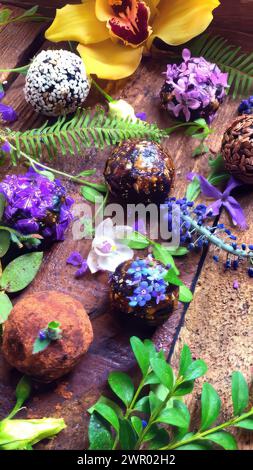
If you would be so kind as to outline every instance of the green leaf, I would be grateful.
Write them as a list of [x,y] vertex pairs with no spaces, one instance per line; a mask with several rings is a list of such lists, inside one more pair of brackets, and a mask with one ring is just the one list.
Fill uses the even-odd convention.
[[167,249],[161,245],[157,243],[154,243],[153,246],[153,255],[155,258],[156,259],[166,266],[169,265],[171,266],[171,270],[173,270],[174,271],[176,275],[180,275],[179,271],[176,266],[173,258]]
[[2,192],[1,194],[0,192],[0,220],[1,222],[4,213],[6,201],[5,197]]
[[0,230],[0,258],[1,258],[8,252],[10,245],[10,234],[9,232],[4,230]]
[[134,450],[135,446],[136,443],[138,438],[136,433],[131,424],[128,420],[124,419],[120,421],[119,441],[122,450]]
[[87,410],[91,415],[95,410],[95,408],[97,404],[104,404],[108,406],[113,409],[118,417],[122,416],[122,411],[118,404],[106,397],[102,395],[101,395],[97,402],[91,407]]
[[36,354],[43,351],[50,345],[51,341],[49,338],[46,338],[42,340],[40,338],[36,338],[36,339],[33,344],[33,349],[32,354]]
[[174,393],[174,396],[184,396],[191,393],[193,391],[194,385],[194,381],[186,381],[184,382],[178,386],[177,387]]
[[150,244],[150,242],[145,236],[138,232],[132,232],[127,238],[123,240],[123,243],[133,249],[142,249],[140,250],[147,248]]
[[186,192],[186,197],[188,201],[194,201],[199,195],[201,191],[198,177],[195,176],[192,181],[188,184]]
[[221,401],[219,396],[210,383],[204,383],[203,385],[201,397],[201,431],[205,431],[207,429],[215,422],[219,415],[221,407]]
[[150,391],[149,395],[149,399],[150,409],[151,414],[161,406],[162,402],[163,401],[159,399],[153,391]]
[[226,450],[236,450],[237,448],[237,444],[235,438],[229,433],[224,431],[220,431],[210,434],[203,439],[206,440],[210,440],[215,443],[222,447]]
[[6,8],[5,8],[0,11],[0,25],[2,22],[2,24],[6,23],[6,21],[10,18],[12,11],[10,9]]
[[108,381],[110,386],[113,391],[122,401],[126,406],[130,404],[133,398],[134,394],[134,387],[133,383],[131,379],[127,374],[120,372],[111,372],[109,375]]
[[148,415],[150,412],[150,406],[149,397],[145,396],[136,402],[136,403],[134,407],[134,410],[139,411],[143,413]]
[[81,172],[76,176],[79,177],[84,177],[91,176],[95,174],[97,170],[96,169],[92,169],[90,170],[86,170]]
[[93,188],[85,186],[82,186],[81,189],[81,193],[84,198],[88,201],[93,203],[97,202],[101,202],[102,197],[100,192]]
[[18,383],[16,388],[15,395],[16,393],[16,398],[19,402],[23,404],[29,397],[31,393],[31,383],[30,379],[26,376],[23,376]]
[[118,432],[119,432],[119,420],[117,415],[113,409],[109,406],[105,404],[101,403],[96,403],[96,404],[94,407],[95,411],[101,415],[105,420],[109,422],[114,429]]
[[191,363],[185,372],[184,377],[185,381],[189,381],[194,380],[202,376],[206,373],[208,368],[207,367],[206,363],[203,360],[199,359],[200,360],[195,360],[195,361]]
[[12,309],[13,308],[12,303],[8,296],[3,292],[1,292],[0,295],[0,324],[3,324],[7,319]]
[[140,435],[143,429],[142,420],[138,417],[134,416],[132,417],[131,418],[131,423],[134,429],[138,436]]
[[36,275],[41,265],[43,257],[43,252],[35,252],[23,255],[17,258],[7,265],[4,271],[0,281],[0,287],[8,292],[17,292],[23,289],[29,285],[32,281]]
[[192,301],[193,297],[193,295],[190,289],[184,285],[180,285],[179,290],[179,300],[184,303],[188,303]]
[[192,362],[192,357],[190,349],[186,344],[184,344],[180,354],[179,369],[179,377],[184,376],[185,373],[188,368],[193,361]]
[[145,385],[159,384],[160,382],[159,378],[153,373],[150,373],[145,380]]
[[240,415],[248,405],[249,401],[249,394],[248,385],[243,375],[238,371],[237,372],[233,372],[232,377],[232,397],[234,413],[235,416]]
[[251,418],[246,418],[242,420],[236,424],[234,424],[234,426],[245,429],[252,430],[253,430],[253,419]]
[[174,378],[173,371],[171,367],[164,359],[160,358],[156,357],[158,358],[151,358],[151,365],[153,370],[159,379],[162,384],[170,390],[172,389],[174,382]]
[[138,364],[144,377],[147,373],[149,368],[149,355],[144,344],[139,338],[135,337],[131,337],[130,339],[130,343],[134,354]]
[[161,428],[162,429],[158,429],[155,435],[149,443],[148,445],[148,449],[151,450],[156,450],[165,446],[169,443],[169,436],[166,430]]
[[170,269],[169,269],[164,277],[164,280],[169,283],[178,286],[182,286],[183,284],[183,283],[178,277],[175,273],[172,268]]
[[161,423],[167,424],[182,428],[187,428],[189,427],[190,419],[190,415],[188,410],[186,406],[184,404],[185,408],[183,411],[182,409],[170,408],[163,410],[161,414],[157,417],[156,422]]
[[173,248],[172,246],[171,248],[167,248],[167,251],[173,256],[183,256],[187,254],[189,252],[187,248],[183,247]]
[[111,450],[113,446],[113,438],[107,426],[105,421],[95,413],[91,415],[89,424],[88,433],[90,445],[89,450]]
[[197,157],[195,156],[203,155],[205,153],[209,152],[209,148],[206,144],[202,143],[201,144],[197,146],[194,150],[192,154],[192,157]]
[[209,446],[207,445],[202,444],[195,442],[197,443],[192,443],[183,445],[179,447],[177,447],[177,450],[186,450],[184,451],[193,450],[209,450]]

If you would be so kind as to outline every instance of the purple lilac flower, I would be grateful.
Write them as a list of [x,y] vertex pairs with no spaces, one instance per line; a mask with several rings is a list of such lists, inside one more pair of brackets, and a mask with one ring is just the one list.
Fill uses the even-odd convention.
[[154,262],[152,256],[148,256],[146,259],[140,260],[138,259],[132,262],[127,272],[131,276],[127,284],[134,286],[133,295],[129,297],[129,305],[132,307],[144,307],[148,303],[153,301],[157,304],[166,299],[166,290],[169,284],[163,279],[167,271],[163,266]]
[[161,98],[164,106],[173,116],[187,122],[199,118],[203,118],[210,124],[214,118],[219,105],[223,102],[228,86],[228,73],[222,73],[218,66],[205,60],[203,57],[191,57],[191,53],[188,49],[184,49],[182,54],[183,62],[179,65],[173,64],[169,64],[165,73],[166,77],[165,83],[161,92]]
[[136,116],[136,118],[141,119],[139,120],[145,121],[147,120],[147,116],[145,112],[140,112],[135,114]]
[[75,277],[78,278],[82,277],[86,272],[88,268],[87,260],[83,259],[81,266],[75,273]]
[[5,224],[25,234],[39,233],[44,238],[52,241],[64,239],[64,234],[72,218],[70,209],[75,201],[67,195],[65,189],[58,179],[52,181],[30,168],[28,172],[24,175],[7,175],[0,184],[0,191],[5,197],[6,201],[6,205],[3,218]]
[[76,251],[72,252],[66,261],[67,264],[70,264],[76,267],[81,265],[83,261],[83,259],[82,255],[78,252],[74,252]]
[[[4,123],[8,123],[13,122],[18,118],[17,114],[14,109],[10,106],[0,103],[0,122]],[[2,100],[4,96],[4,92],[0,92],[0,101]]]

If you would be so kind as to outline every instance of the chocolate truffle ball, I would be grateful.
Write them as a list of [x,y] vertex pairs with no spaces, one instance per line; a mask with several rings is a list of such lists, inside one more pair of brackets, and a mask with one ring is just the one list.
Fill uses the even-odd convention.
[[243,115],[235,120],[232,124],[226,131],[223,138],[221,150],[225,165],[225,168],[236,178],[247,184],[253,184],[253,116],[249,115]]
[[124,200],[130,203],[152,203],[161,204],[166,200],[173,184],[175,171],[173,162],[171,156],[157,143],[144,140],[126,141],[119,145],[111,154],[107,161],[104,172],[105,179],[111,193],[115,198]]
[[[14,367],[23,373],[32,376],[40,381],[46,382],[50,382],[62,376],[70,371],[78,362],[88,349],[93,339],[93,332],[91,323],[87,314],[80,302],[65,294],[54,291],[40,292],[28,296],[18,302],[14,307],[9,317],[4,326],[3,339],[3,353],[7,361]],[[39,353],[33,354],[33,345],[40,331],[47,327],[48,323],[52,321],[59,321],[62,334],[62,338],[51,342],[47,348]]]
[[110,293],[113,310],[121,313],[125,315],[129,318],[136,319],[150,326],[155,326],[164,322],[173,311],[177,304],[179,291],[178,287],[170,284],[164,280],[164,276],[168,270],[160,262],[155,260],[150,255],[146,258],[127,261],[121,264],[111,276],[110,281]]

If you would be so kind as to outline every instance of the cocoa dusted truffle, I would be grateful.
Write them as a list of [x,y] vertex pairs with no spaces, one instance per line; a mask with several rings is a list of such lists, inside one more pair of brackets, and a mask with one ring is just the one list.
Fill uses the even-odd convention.
[[[3,339],[3,353],[7,361],[14,367],[23,373],[32,376],[38,380],[44,382],[50,382],[58,378],[71,371],[88,349],[93,339],[93,332],[91,323],[87,314],[80,302],[65,294],[54,291],[40,292],[28,296],[21,300],[16,304],[4,326]],[[47,348],[42,351],[35,354],[33,352],[34,343],[43,330],[50,322],[59,322],[61,327],[61,332],[60,339],[50,342]]]
[[151,326],[159,325],[167,319],[177,305],[179,289],[175,286],[168,283],[164,278],[168,270],[159,262],[150,255],[146,258],[127,261],[120,265],[110,279],[110,293],[113,309],[118,311],[131,318],[138,319]]
[[113,196],[118,199],[123,199],[131,203],[151,203],[161,204],[166,200],[173,184],[175,171],[173,161],[170,155],[157,143],[144,140],[126,141],[119,145],[111,154],[107,161],[105,168],[104,175],[110,191]]
[[234,121],[224,134],[222,144],[221,150],[225,165],[225,168],[236,178],[247,184],[253,184],[253,115],[243,115]]

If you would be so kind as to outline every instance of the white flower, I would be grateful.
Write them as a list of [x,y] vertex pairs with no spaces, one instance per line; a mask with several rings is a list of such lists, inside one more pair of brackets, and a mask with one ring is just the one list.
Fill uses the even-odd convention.
[[129,103],[122,99],[119,100],[110,102],[109,101],[108,107],[109,105],[109,115],[125,119],[130,119],[134,122],[138,121],[137,120],[134,109]]
[[118,226],[114,227],[111,219],[107,218],[97,226],[95,233],[95,237],[92,243],[92,248],[87,259],[87,264],[92,274],[100,270],[114,272],[119,265],[123,262],[132,259],[134,255],[133,250],[119,241],[125,238],[129,233],[133,232],[133,228],[128,226]]

